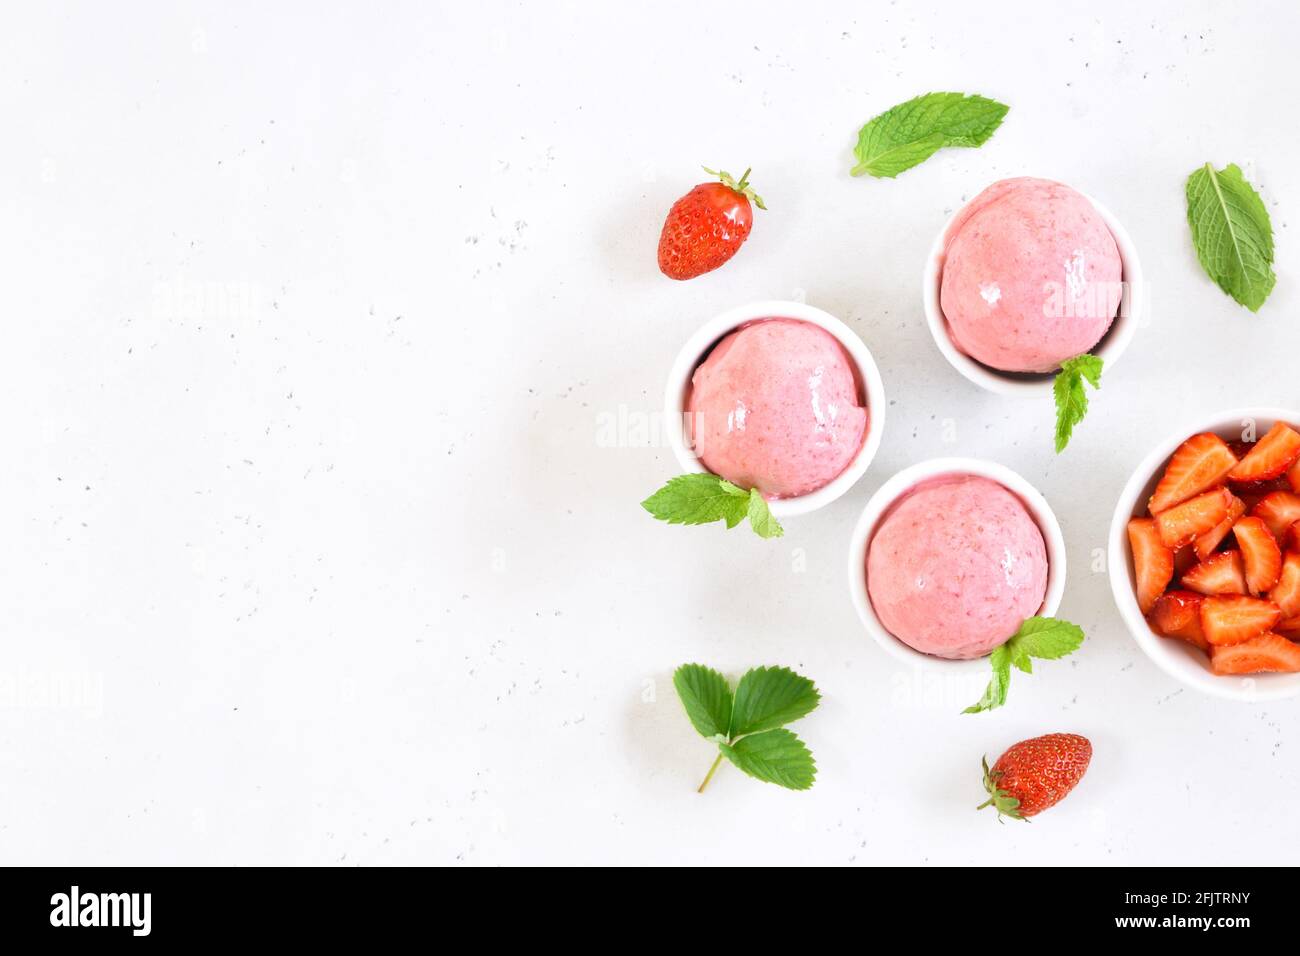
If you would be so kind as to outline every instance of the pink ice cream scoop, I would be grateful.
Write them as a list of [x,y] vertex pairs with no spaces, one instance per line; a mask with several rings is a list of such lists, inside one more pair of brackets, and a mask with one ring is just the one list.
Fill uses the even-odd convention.
[[955,345],[975,360],[1002,371],[1039,373],[1055,371],[1065,359],[1090,351],[1106,333],[1115,318],[1121,298],[1121,262],[1116,242],[1095,206],[1083,195],[1061,183],[1035,178],[1015,178],[994,183],[973,199],[957,216],[946,235],[939,303]]
[[966,659],[985,655],[1014,635],[1025,619],[1038,613],[1046,594],[1048,567],[1044,537],[1022,502],[1001,484],[978,476],[952,476],[923,483],[895,503],[879,525],[869,545],[866,564],[868,592],[874,611],[888,632],[917,651],[949,659]]
[[698,458],[708,470],[744,488],[757,488],[766,498],[785,498],[807,494],[828,484],[848,466],[863,445],[869,424],[853,362],[835,337],[815,324],[793,319],[771,318],[750,323],[722,338],[694,372],[686,404],[690,432]]

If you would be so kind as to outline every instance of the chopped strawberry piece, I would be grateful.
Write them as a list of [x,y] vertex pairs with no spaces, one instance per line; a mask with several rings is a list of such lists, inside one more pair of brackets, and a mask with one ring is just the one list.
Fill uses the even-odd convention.
[[1149,618],[1151,625],[1164,636],[1180,638],[1204,650],[1208,649],[1209,645],[1202,630],[1200,611],[1204,597],[1194,592],[1183,590],[1175,590],[1162,595],[1157,599]]
[[1227,516],[1233,496],[1226,488],[1221,487],[1200,495],[1159,513],[1155,518],[1159,535],[1165,547],[1174,550],[1192,542],[1201,535],[1212,530]]
[[1269,593],[1269,599],[1277,604],[1285,618],[1300,616],[1300,553],[1288,551],[1283,558],[1279,580]]
[[1216,646],[1211,649],[1211,668],[1215,674],[1234,675],[1268,672],[1300,672],[1300,645],[1292,642],[1277,634],[1269,632],[1230,646]]
[[1283,617],[1274,628],[1275,631],[1286,636],[1291,640],[1296,640],[1300,633],[1300,615],[1292,617]]
[[1277,478],[1254,482],[1231,482],[1234,491],[1239,495],[1260,498],[1274,491],[1292,491],[1288,479],[1284,476]]
[[1234,525],[1233,532],[1242,554],[1248,588],[1252,594],[1258,595],[1271,589],[1278,581],[1282,566],[1282,556],[1275,537],[1260,517],[1243,517]]
[[1268,494],[1251,509],[1250,514],[1262,518],[1276,539],[1283,541],[1288,528],[1300,518],[1300,495],[1291,492],[1279,491]]
[[1174,552],[1174,577],[1179,577],[1188,571],[1198,563],[1199,559],[1192,546],[1185,546]]
[[1189,438],[1174,453],[1149,502],[1150,513],[1155,515],[1187,500],[1223,481],[1238,465],[1237,458],[1219,436],[1211,433],[1203,433]]
[[1182,575],[1181,582],[1183,587],[1205,595],[1246,594],[1247,590],[1243,559],[1239,551],[1231,550],[1217,553]]
[[1140,608],[1145,615],[1151,611],[1157,599],[1164,591],[1172,579],[1174,567],[1173,552],[1162,544],[1154,519],[1135,518],[1128,523],[1128,535],[1133,556],[1137,597]]
[[1241,498],[1234,496],[1230,502],[1227,516],[1211,530],[1196,538],[1194,546],[1197,557],[1204,562],[1224,540],[1236,522],[1246,511],[1246,504]]
[[1284,549],[1300,552],[1300,521],[1292,523],[1285,534],[1282,544]]
[[1201,607],[1201,622],[1205,637],[1210,644],[1218,646],[1234,644],[1249,640],[1271,630],[1281,617],[1281,612],[1274,602],[1246,596],[1206,596]]
[[1300,455],[1300,434],[1284,423],[1278,422],[1266,433],[1229,473],[1228,477],[1234,481],[1263,481],[1284,475]]
[[1292,491],[1300,493],[1300,457],[1294,462],[1287,473],[1287,479]]

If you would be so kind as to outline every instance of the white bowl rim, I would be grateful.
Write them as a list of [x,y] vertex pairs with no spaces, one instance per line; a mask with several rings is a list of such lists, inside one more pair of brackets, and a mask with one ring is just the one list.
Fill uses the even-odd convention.
[[1118,498],[1108,537],[1108,569],[1112,592],[1120,615],[1137,644],[1159,669],[1184,685],[1218,698],[1258,703],[1300,696],[1300,674],[1263,674],[1235,677],[1213,674],[1197,656],[1200,652],[1180,641],[1162,637],[1152,631],[1138,605],[1131,575],[1127,530],[1128,521],[1144,509],[1143,493],[1156,479],[1174,450],[1191,436],[1205,432],[1227,433],[1247,419],[1257,422],[1260,435],[1276,421],[1300,422],[1300,412],[1283,408],[1261,406],[1240,408],[1203,416],[1173,432],[1156,446],[1136,467]]
[[[1028,378],[992,369],[961,352],[952,340],[939,303],[939,290],[945,239],[953,223],[969,205],[968,201],[955,211],[944,224],[929,251],[922,277],[922,299],[926,323],[938,348],[948,362],[969,381],[991,392],[1020,397],[1038,397],[1051,392],[1053,380],[1050,374],[1037,378]],[[1127,310],[1122,307],[1113,324],[1094,353],[1103,359],[1105,372],[1112,370],[1129,346],[1143,318],[1146,294],[1144,275],[1139,255],[1128,231],[1107,207],[1088,194],[1080,192],[1096,208],[1115,240],[1121,261],[1122,280],[1126,285]]]
[[782,318],[804,321],[819,326],[834,336],[845,349],[858,371],[868,408],[868,431],[862,447],[842,473],[823,487],[802,496],[769,501],[769,509],[778,518],[806,514],[828,505],[843,495],[864,475],[880,446],[885,426],[887,406],[883,381],[871,352],[862,340],[846,323],[822,309],[800,302],[777,300],[760,300],[727,310],[704,323],[682,346],[668,374],[664,397],[665,430],[674,455],[686,474],[707,471],[687,446],[681,428],[684,410],[682,400],[687,385],[696,368],[716,342],[734,329],[753,321]]
[[850,594],[859,618],[870,635],[887,653],[903,663],[941,668],[950,672],[988,668],[987,656],[964,660],[951,660],[920,652],[903,643],[886,629],[875,613],[869,598],[865,560],[870,539],[883,514],[904,494],[928,479],[951,474],[965,474],[984,477],[1001,484],[1020,499],[1043,534],[1048,560],[1048,582],[1043,604],[1037,614],[1044,616],[1054,615],[1059,608],[1064,592],[1067,570],[1066,549],[1060,525],[1047,499],[1028,481],[1009,467],[989,460],[965,457],[945,457],[925,460],[904,468],[885,482],[868,501],[853,529],[848,556],[848,579]]

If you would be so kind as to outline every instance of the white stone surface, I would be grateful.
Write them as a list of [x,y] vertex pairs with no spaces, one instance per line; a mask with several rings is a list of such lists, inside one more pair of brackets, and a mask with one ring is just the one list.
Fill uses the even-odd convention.
[[[1292,862],[1300,835],[1297,703],[1239,707],[1184,691],[1149,664],[1120,624],[1099,561],[1115,496],[1148,445],[1196,414],[1244,404],[1297,405],[1297,256],[1289,221],[1300,205],[1300,131],[1286,107],[1300,96],[1294,5],[1096,2],[1068,16],[1050,4],[750,4],[717,9],[665,3],[33,5],[8,10],[0,37],[0,177],[7,343],[0,356],[5,466],[0,473],[0,858],[9,863],[1197,863]],[[676,470],[668,450],[639,441],[679,343],[710,315],[751,299],[801,297],[849,321],[874,351],[891,398],[885,443],[865,480],[831,508],[790,522],[784,540],[654,523],[637,503]],[[947,454],[987,456],[1021,471],[1054,503],[1072,563],[1063,614],[1088,629],[1082,652],[1014,679],[1010,705],[988,716],[958,715],[978,687],[927,687],[889,661],[858,627],[843,581],[848,530],[874,487],[915,460]],[[1051,453],[1052,408],[978,392],[943,361],[922,324],[921,260],[951,210],[993,180],[1018,174],[1059,178],[1105,201],[1135,236],[1152,286],[1152,314],[1062,458]],[[796,795],[722,769],[704,797],[694,791],[712,756],[681,715],[668,676],[687,659],[739,673],[754,663],[786,663],[817,679],[826,700],[798,729],[819,760],[817,787]],[[1277,232],[1279,286],[1258,317],[1231,303],[1202,274],[1190,246],[1181,188],[1204,161],[1240,163],[1263,193]],[[848,177],[859,124],[911,95],[939,88],[981,92],[1012,104],[1006,124],[982,150],[947,150],[892,182]],[[720,272],[680,285],[657,273],[654,247],[667,206],[702,177],[700,163],[752,174],[768,205],[744,250]],[[979,756],[1054,729],[1088,734],[1097,756],[1078,792],[1030,827],[980,817]]]

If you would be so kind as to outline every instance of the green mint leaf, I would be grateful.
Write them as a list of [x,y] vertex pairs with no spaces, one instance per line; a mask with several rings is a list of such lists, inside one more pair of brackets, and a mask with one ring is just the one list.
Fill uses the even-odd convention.
[[736,689],[731,718],[730,735],[732,739],[781,727],[810,713],[819,703],[820,695],[812,681],[784,667],[760,667],[749,670],[740,680]]
[[698,473],[674,477],[641,504],[654,517],[672,524],[703,524],[724,520],[729,528],[735,527],[749,514],[750,498],[746,491],[714,474]]
[[1086,353],[1064,362],[1054,381],[1053,392],[1056,410],[1055,449],[1058,454],[1063,451],[1071,439],[1074,426],[1083,420],[1088,410],[1088,399],[1084,385],[1085,380],[1095,389],[1100,389],[1103,360],[1099,357]]
[[685,664],[676,669],[673,676],[673,683],[690,721],[700,736],[726,742],[732,714],[733,702],[731,689],[725,677],[717,671],[699,664]]
[[1010,678],[1010,667],[1014,666],[1025,673],[1032,673],[1031,658],[1055,660],[1070,654],[1082,644],[1085,635],[1081,628],[1067,621],[1048,617],[1032,617],[1025,620],[1014,636],[994,650],[990,656],[993,675],[980,701],[965,709],[962,713],[976,713],[997,708],[1005,704]]
[[721,744],[719,750],[740,770],[754,778],[796,790],[806,790],[812,786],[815,778],[816,766],[811,752],[793,732],[783,729],[775,729],[743,737],[732,744]]
[[1002,706],[1005,702],[1010,679],[1010,669],[1011,655],[1005,643],[994,649],[990,656],[993,673],[990,681],[981,699],[975,704],[962,711],[966,714],[977,713]]
[[783,528],[772,514],[766,501],[756,489],[750,489],[747,506],[747,514],[752,528],[760,537],[767,538],[779,537],[783,535]]
[[1008,641],[1006,645],[1008,649],[1011,665],[1023,672],[1028,674],[1032,674],[1032,663],[1030,654],[1020,645],[1012,641]]
[[1010,107],[981,96],[949,92],[936,92],[921,95],[894,107],[870,120],[860,131],[855,153],[857,163],[850,172],[855,176],[868,174],[878,178],[892,178],[927,159],[942,147],[978,147],[988,140],[1003,120]]
[[1080,646],[1084,639],[1084,632],[1080,627],[1067,621],[1051,618],[1033,617],[1026,620],[1008,643],[1013,646],[1013,656],[1017,653],[1040,659],[1055,660],[1070,654]]
[[1197,256],[1206,272],[1225,293],[1253,312],[1257,312],[1273,289],[1276,279],[1273,269],[1273,238],[1270,218],[1262,200],[1234,163],[1217,172],[1209,162],[1189,175],[1186,185],[1187,215]]

